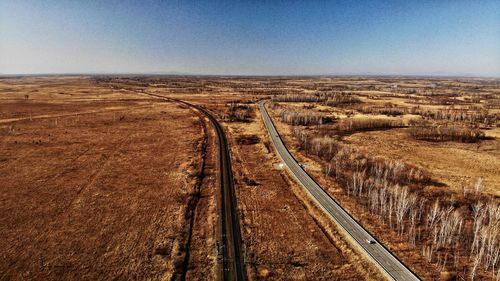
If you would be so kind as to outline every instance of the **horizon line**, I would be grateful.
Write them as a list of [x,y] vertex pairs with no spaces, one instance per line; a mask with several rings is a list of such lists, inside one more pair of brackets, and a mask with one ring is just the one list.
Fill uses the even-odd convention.
[[325,73],[315,74],[201,74],[193,73],[171,72],[70,72],[62,73],[55,72],[51,73],[16,73],[8,74],[0,73],[0,78],[9,77],[35,77],[58,76],[181,76],[204,77],[354,77],[358,76],[369,77],[412,77],[435,78],[472,78],[495,79],[500,79],[500,75],[488,75],[466,74],[398,74],[376,73],[354,73],[332,74]]

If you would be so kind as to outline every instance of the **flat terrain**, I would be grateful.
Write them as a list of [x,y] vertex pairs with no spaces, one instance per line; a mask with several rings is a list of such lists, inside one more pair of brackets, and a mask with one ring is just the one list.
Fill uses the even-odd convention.
[[[423,141],[415,140],[409,137],[405,129],[393,129],[394,130],[357,133],[351,135],[345,138],[345,141],[357,147],[391,159],[400,159],[414,163],[425,168],[433,173],[433,175],[449,188],[460,191],[465,187],[471,187],[478,178],[484,178],[485,191],[500,196],[500,160],[500,140],[497,138],[483,141],[477,144],[468,144],[448,142],[446,143],[430,143]],[[487,135],[498,136],[499,128],[487,131]]]
[[[279,166],[279,159],[266,148],[267,136],[259,113],[250,123],[228,125],[230,134],[234,136],[233,143],[233,156],[235,160],[234,166],[237,170],[238,198],[242,213],[243,225],[243,232],[249,257],[247,258],[253,275],[267,277],[273,280],[325,280],[340,279],[344,280],[375,279],[377,275],[371,271],[365,261],[356,257],[345,241],[340,237],[330,236],[325,228],[332,228],[330,224],[323,225],[316,220],[312,210],[308,209],[304,202],[306,195],[300,192],[300,188],[295,184]],[[250,136],[258,136],[258,143],[246,143],[242,141]]]
[[[15,280],[38,279],[50,280],[73,279],[161,279],[175,272],[173,261],[184,235],[186,203],[196,184],[201,157],[200,145],[204,134],[198,117],[189,110],[175,104],[144,100],[129,100],[108,95],[92,98],[100,89],[91,90],[89,94],[77,94],[68,97],[55,94],[51,99],[43,97],[53,95],[41,89],[28,99],[23,98],[24,85],[21,89],[2,94],[1,104],[2,122],[0,133],[0,237],[0,270],[2,278]],[[64,86],[77,87],[80,80],[65,82]],[[58,85],[57,90],[73,93],[70,89]],[[202,256],[211,255],[210,249],[205,249]],[[84,80],[82,88],[89,85]]]
[[375,267],[353,247],[280,164],[258,111],[257,101],[270,100],[270,113],[287,146],[311,176],[353,216],[424,280],[489,279],[498,277],[500,234],[498,218],[500,189],[500,82],[496,79],[385,77],[194,77],[172,76],[67,76],[63,77],[13,77],[0,79],[0,245],[0,277],[13,280],[34,279],[181,279],[196,280],[215,279],[217,266],[218,182],[216,136],[208,121],[195,111],[172,102],[164,102],[143,93],[149,93],[185,100],[205,107],[217,116],[229,138],[246,269],[250,280],[378,280],[383,278]]
[[[476,87],[470,89],[457,87],[454,91],[447,88],[422,90],[408,89],[381,91],[319,92],[274,96],[272,115],[287,145],[310,174],[357,219],[422,278],[429,280],[455,278],[469,278],[473,273],[484,278],[498,275],[494,271],[486,272],[482,267],[487,261],[483,255],[470,248],[475,239],[482,239],[498,249],[498,235],[487,236],[488,231],[497,233],[498,217],[479,213],[483,211],[496,213],[498,208],[500,156],[498,90],[484,81],[476,81]],[[488,218],[490,225],[484,226],[483,239],[472,232],[475,213]],[[452,214],[457,224],[445,234],[443,225],[448,223],[448,214]],[[404,205],[411,206],[401,212],[400,222],[395,223],[398,212],[393,209]],[[447,235],[462,243],[443,243],[438,239]],[[438,225],[430,224],[433,214],[432,207],[438,217]],[[493,259],[499,258],[497,253],[488,255]],[[483,136],[474,139],[475,134]],[[394,80],[399,86],[401,81]]]

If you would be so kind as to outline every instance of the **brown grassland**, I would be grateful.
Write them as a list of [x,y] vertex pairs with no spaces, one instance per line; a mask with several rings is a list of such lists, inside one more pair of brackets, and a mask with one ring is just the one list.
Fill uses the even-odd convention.
[[49,280],[103,279],[202,280],[216,278],[217,200],[218,194],[216,136],[209,122],[196,111],[174,102],[165,102],[143,94],[150,93],[188,101],[205,107],[217,115],[229,138],[246,267],[250,280],[380,280],[384,277],[340,232],[282,167],[269,139],[257,106],[258,100],[269,99],[268,108],[287,146],[310,174],[359,221],[424,280],[494,280],[500,276],[500,80],[490,79],[377,77],[205,77],[161,76],[53,76],[49,77],[5,77],[0,80],[0,244],[0,280],[44,279]]
[[[200,166],[203,157],[201,148],[205,139],[204,126],[196,114],[175,104],[161,102],[97,87],[87,79],[51,78],[47,79],[25,79],[2,82],[1,111],[0,173],[1,177],[0,210],[0,265],[1,279],[16,280],[36,279],[40,280],[123,279],[160,279],[182,272],[184,245],[187,240],[189,203],[199,182]],[[207,199],[199,207],[201,221],[196,226],[198,244],[190,259],[196,259],[197,276],[210,276],[215,254],[207,246],[213,244],[214,215],[209,206],[214,204],[214,192],[204,192]],[[203,188],[213,189],[213,184],[205,180]]]

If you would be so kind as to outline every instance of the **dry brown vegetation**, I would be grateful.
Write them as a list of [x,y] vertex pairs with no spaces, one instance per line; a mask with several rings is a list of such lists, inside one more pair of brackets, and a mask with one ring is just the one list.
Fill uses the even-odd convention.
[[431,125],[423,123],[417,123],[411,126],[409,131],[410,135],[419,140],[436,141],[456,141],[470,143],[479,141],[485,137],[485,133],[478,128],[471,127],[462,125],[442,124],[435,124]]
[[278,113],[281,118],[283,122],[293,125],[300,125],[304,126],[311,125],[320,125],[333,122],[334,118],[317,114],[304,113],[282,110]]
[[207,107],[223,121],[230,140],[246,265],[251,280],[286,280],[293,279],[326,280],[378,280],[383,277],[342,237],[335,224],[328,220],[294,181],[279,167],[254,102],[263,99],[273,99],[272,115],[288,146],[318,182],[374,235],[424,279],[494,280],[500,276],[499,252],[500,138],[500,81],[493,79],[362,77],[263,77],[95,76],[91,77],[32,77],[0,79],[0,202],[0,239],[0,279],[159,279],[163,278],[214,279],[216,274],[217,184],[215,135],[203,118],[183,106],[158,101],[140,93],[152,93],[190,101]]
[[283,170],[278,170],[276,165],[279,161],[264,144],[261,140],[268,139],[261,118],[256,118],[249,123],[244,124],[232,123],[227,124],[228,131],[233,138],[232,155],[234,160],[235,178],[238,191],[238,201],[240,205],[243,233],[247,255],[247,261],[251,279],[288,280],[292,278],[301,279],[328,280],[334,279],[353,280],[376,278],[378,275],[361,259],[357,258],[345,241],[338,237],[330,235],[328,231],[335,231],[331,225],[317,222],[312,210],[306,209],[302,198],[298,198],[294,190],[299,188],[290,189],[290,184],[295,185]]
[[233,102],[231,102],[231,103],[227,105],[227,109],[221,114],[221,119],[225,121],[234,122],[249,122],[253,117],[255,115],[254,110],[251,106],[245,104],[241,104]]
[[[199,118],[189,110],[170,103],[162,103],[135,95],[119,94],[95,86],[87,80],[66,78],[26,79],[2,82],[3,92],[1,98],[2,126],[0,130],[0,187],[0,248],[0,279],[17,280],[143,279],[157,280],[183,274],[213,276],[214,257],[210,247],[215,225],[206,209],[214,202],[214,195],[202,190],[206,199],[198,203],[204,136],[204,130]],[[193,219],[196,202],[200,216],[206,218],[190,230],[189,221]],[[190,259],[198,264],[185,272],[186,245],[191,247]],[[32,87],[38,91],[25,100],[24,95]],[[190,231],[196,232],[196,239],[201,241],[188,241]],[[74,89],[88,89],[89,94],[79,93]],[[63,91],[73,96],[59,95]]]
[[[481,95],[481,98],[467,98],[468,93],[455,94],[423,93],[419,99],[420,91],[403,91],[416,96],[406,98],[393,90],[390,95],[377,95],[370,104],[367,100],[361,105],[343,106],[328,112],[332,114],[347,113],[346,118],[342,118],[333,125],[288,128],[282,127],[292,139],[301,155],[319,164],[323,175],[333,178],[342,188],[342,193],[357,206],[349,210],[362,217],[369,213],[376,216],[379,223],[394,231],[394,237],[381,234],[392,249],[403,249],[402,242],[417,250],[404,253],[404,261],[416,265],[416,270],[426,278],[437,278],[432,276],[444,275],[468,279],[497,278],[499,271],[500,238],[497,233],[500,218],[497,214],[499,206],[498,198],[484,193],[486,189],[481,177],[467,187],[446,189],[434,175],[432,171],[412,163],[367,152],[343,140],[345,131],[355,132],[361,143],[365,131],[404,129],[408,125],[407,134],[421,141],[454,141],[466,143],[481,142],[489,138],[484,130],[498,127],[498,111],[489,111],[489,103],[482,98],[494,100],[495,96]],[[291,104],[279,103],[273,107],[275,116],[280,117],[283,111],[296,109]],[[318,110],[321,100],[308,107],[312,117],[317,111],[325,114],[325,110]],[[370,117],[365,114],[398,116],[402,119]],[[414,106],[415,100],[422,100],[435,107]],[[420,255],[433,269],[436,275],[417,260]],[[363,92],[358,95],[366,99],[371,96]],[[480,216],[481,227],[477,223],[476,216]],[[362,113],[361,117],[349,117],[358,113]],[[409,119],[405,116],[419,116],[423,120],[413,117]],[[350,107],[354,113],[345,110]],[[485,174],[489,178],[495,174]],[[380,227],[372,228],[378,232]],[[441,109],[435,105],[444,105]]]
[[387,119],[365,118],[347,118],[341,120],[336,124],[336,128],[342,131],[351,132],[372,130],[376,130],[393,128],[405,126],[402,120]]
[[[500,238],[498,234],[500,222],[500,205],[491,200],[482,196],[483,185],[481,179],[476,182],[470,194],[465,194],[451,201],[441,195],[431,199],[422,191],[424,186],[432,181],[428,172],[419,167],[397,160],[390,160],[374,157],[342,144],[328,137],[310,137],[300,129],[295,128],[293,132],[299,143],[299,149],[323,159],[327,163],[324,167],[324,173],[335,178],[345,189],[347,195],[355,198],[359,205],[363,206],[373,214],[377,214],[382,222],[390,228],[395,230],[399,237],[403,237],[413,246],[422,248],[422,255],[430,262],[436,262],[439,268],[445,269],[447,265],[459,270],[470,261],[465,257],[475,256],[474,265],[470,270],[470,276],[475,275],[479,264],[484,264],[486,269],[490,269],[495,277],[500,248]],[[448,260],[448,256],[453,256],[453,260]]]

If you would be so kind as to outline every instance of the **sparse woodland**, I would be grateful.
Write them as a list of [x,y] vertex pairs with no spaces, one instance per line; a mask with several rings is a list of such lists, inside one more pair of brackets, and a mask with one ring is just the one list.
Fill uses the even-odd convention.
[[500,255],[500,206],[498,202],[481,195],[482,183],[480,179],[473,187],[458,200],[453,202],[448,199],[432,198],[422,192],[422,187],[431,183],[430,173],[422,168],[399,160],[389,160],[375,157],[338,142],[333,138],[326,136],[317,137],[309,135],[301,128],[294,128],[293,134],[298,141],[299,149],[309,154],[317,156],[324,160],[326,164],[323,170],[325,174],[334,178],[340,183],[347,195],[354,198],[365,208],[378,217],[383,224],[395,231],[410,244],[420,248],[423,257],[430,263],[436,264],[443,269],[450,268],[468,275],[473,279],[479,269],[490,271],[495,281],[500,277],[499,261]]
[[[358,149],[341,141],[342,135],[365,131],[408,127],[406,131],[409,136],[417,140],[431,142],[442,142],[449,141],[467,143],[479,142],[486,138],[484,129],[498,127],[499,114],[489,111],[492,101],[484,101],[482,106],[472,104],[481,102],[487,95],[463,99],[457,94],[440,95],[433,92],[422,92],[418,90],[405,90],[393,95],[398,98],[405,95],[413,95],[408,98],[409,106],[389,103],[369,105],[352,93],[333,92],[327,93],[285,95],[274,97],[270,106],[281,121],[292,126],[292,135],[297,142],[298,149],[308,155],[321,159],[323,173],[338,182],[347,196],[355,200],[360,207],[377,217],[381,223],[395,232],[399,238],[418,250],[424,260],[445,272],[455,272],[455,278],[470,280],[500,280],[500,205],[498,199],[484,194],[484,181],[480,178],[461,192],[445,190],[429,193],[425,187],[437,185],[431,171],[408,162],[383,158]],[[347,114],[346,118],[335,118],[324,123],[314,104],[331,106]],[[293,102],[311,103],[299,112],[285,105]],[[352,118],[348,109],[367,115],[386,115],[392,118],[381,118],[373,116]],[[444,106],[440,108],[425,108],[423,104]],[[399,118],[406,115],[415,116],[410,119]]]
[[444,124],[431,124],[420,122],[422,123],[417,123],[410,127],[409,133],[416,139],[420,140],[435,141],[454,141],[470,143],[479,141],[485,137],[485,133],[478,128],[467,126],[462,125]]
[[278,102],[314,102],[323,104],[329,106],[345,106],[360,103],[361,100],[349,92],[317,92],[319,93],[305,95],[303,94],[294,94],[277,96],[273,98],[273,101]]
[[491,113],[487,110],[474,108],[470,109],[457,108],[449,107],[441,109],[431,110],[422,108],[417,106],[409,107],[396,106],[389,103],[383,106],[373,107],[375,106],[357,108],[360,112],[368,114],[377,114],[391,116],[398,116],[406,114],[420,115],[425,119],[430,120],[452,122],[457,123],[461,123],[465,125],[476,126],[479,124],[486,126],[495,126],[500,119],[500,115]]
[[320,114],[303,113],[292,111],[282,110],[278,113],[283,122],[293,125],[320,125],[334,122],[334,118],[330,116],[318,115]]
[[225,121],[232,122],[247,122],[251,120],[254,116],[255,115],[255,111],[253,107],[249,105],[245,104],[237,103],[231,103],[226,106],[226,110],[222,114],[221,118]]
[[347,118],[341,120],[336,124],[336,128],[342,131],[349,132],[362,131],[380,129],[384,129],[400,127],[404,126],[403,120],[391,119],[367,118]]

